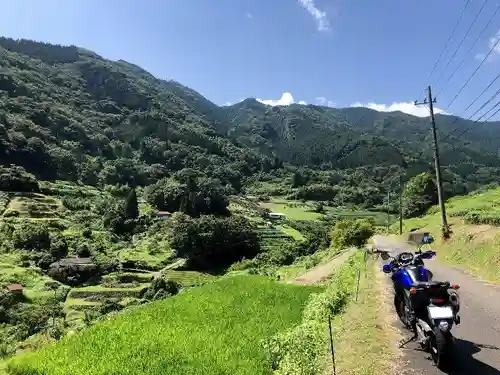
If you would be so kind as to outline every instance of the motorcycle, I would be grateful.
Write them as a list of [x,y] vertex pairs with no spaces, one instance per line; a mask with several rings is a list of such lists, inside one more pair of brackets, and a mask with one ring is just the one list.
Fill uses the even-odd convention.
[[423,252],[419,251],[415,253],[403,252],[393,258],[387,253],[383,253],[381,257],[385,260],[392,258],[391,263],[383,265],[383,273],[391,274],[394,290],[394,304],[399,318],[405,327],[412,330],[414,335],[409,341],[416,339],[422,348],[430,353],[434,363],[441,369],[445,369],[450,362],[453,339],[451,331],[453,324],[460,324],[459,310],[460,306],[458,293],[459,285],[453,285],[446,281],[432,281],[432,276],[429,270],[425,268],[423,260],[432,258],[437,254],[433,251],[428,250]]

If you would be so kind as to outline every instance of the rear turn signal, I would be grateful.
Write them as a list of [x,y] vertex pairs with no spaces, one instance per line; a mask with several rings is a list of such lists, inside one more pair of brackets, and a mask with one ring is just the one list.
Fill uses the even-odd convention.
[[461,287],[457,284],[452,284],[451,287],[451,289],[457,290]]
[[410,287],[410,291],[409,289],[410,294],[416,294],[417,293],[417,289],[413,287],[411,289]]

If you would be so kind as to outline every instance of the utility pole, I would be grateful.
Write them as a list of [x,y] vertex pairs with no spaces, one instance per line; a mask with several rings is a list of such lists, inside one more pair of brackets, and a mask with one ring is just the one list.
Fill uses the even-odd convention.
[[434,153],[435,171],[437,183],[438,197],[441,214],[441,221],[443,234],[448,232],[448,226],[445,207],[443,193],[441,173],[440,164],[438,144],[435,121],[434,110],[433,105],[437,102],[436,98],[432,98],[431,87],[432,86],[428,86],[428,97],[422,102],[414,102],[415,105],[424,105],[429,104],[430,113],[432,128],[433,141],[434,145],[433,149]]
[[403,189],[403,178],[402,174],[400,174],[399,179],[399,185],[400,189],[399,194],[399,234],[402,235],[403,231],[403,207],[402,203]]
[[390,186],[389,189],[387,193],[387,222],[386,226],[387,234],[389,234],[390,220]]

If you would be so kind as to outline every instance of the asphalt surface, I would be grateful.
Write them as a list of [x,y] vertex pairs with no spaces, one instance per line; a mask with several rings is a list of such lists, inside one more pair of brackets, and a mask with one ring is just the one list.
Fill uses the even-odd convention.
[[[433,259],[424,261],[426,265],[434,274],[433,279],[447,281],[461,286],[459,291],[461,306],[460,310],[461,324],[454,327],[452,331],[455,338],[454,359],[454,365],[447,375],[500,375],[500,287],[482,282],[467,274],[463,271],[440,263]],[[427,375],[440,375],[445,374],[434,366],[428,354],[420,350],[418,344],[412,342],[403,347],[407,373],[413,373]],[[412,251],[412,247],[408,244],[395,242],[389,238],[381,236],[375,236],[375,248],[396,254],[402,251]],[[411,333],[401,328],[401,333],[406,337],[411,337]]]

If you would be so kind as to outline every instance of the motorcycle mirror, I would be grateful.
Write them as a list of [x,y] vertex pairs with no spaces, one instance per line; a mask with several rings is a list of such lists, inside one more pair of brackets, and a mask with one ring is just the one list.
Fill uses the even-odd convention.
[[384,273],[390,273],[392,269],[392,266],[388,264],[384,264],[386,265],[383,265],[383,269],[382,269]]
[[389,254],[386,252],[382,252],[381,254],[381,258],[384,260],[386,260],[390,258]]

